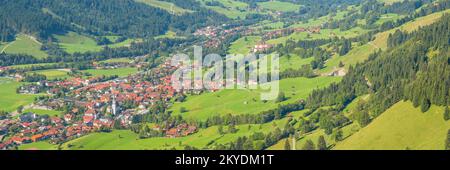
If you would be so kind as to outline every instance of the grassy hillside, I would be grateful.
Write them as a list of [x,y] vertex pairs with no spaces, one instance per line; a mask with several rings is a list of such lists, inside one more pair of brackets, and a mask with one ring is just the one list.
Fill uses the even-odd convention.
[[241,18],[239,19],[244,19],[246,15],[251,13],[255,13],[256,12],[249,11],[247,10],[248,4],[246,3],[234,0],[214,0],[223,4],[226,7],[214,6],[208,6],[204,3],[209,2],[210,2],[213,0],[196,0],[198,1],[206,8],[213,10],[218,13],[222,14],[232,19],[236,19]]
[[446,137],[447,131],[450,127],[450,121],[445,122],[443,119],[443,107],[432,106],[426,113],[422,113],[419,108],[414,108],[410,102],[399,102],[387,110],[366,127],[362,129],[358,132],[336,145],[335,149],[389,149],[402,150],[407,148],[412,149],[433,149],[444,149],[444,142]]
[[163,1],[153,0],[135,0],[135,1],[144,3],[151,6],[163,9],[169,12],[170,13],[178,14],[179,15],[183,14],[187,12],[192,12],[192,11],[185,9],[182,8],[177,6],[172,3]]
[[[280,90],[284,92],[288,100],[277,104],[275,101],[260,101],[260,90],[223,90],[212,93],[205,93],[201,95],[189,96],[185,102],[181,103],[176,103],[170,110],[174,111],[174,115],[179,114],[188,119],[199,119],[204,120],[214,115],[221,114],[246,114],[244,113],[252,114],[256,114],[262,111],[275,108],[280,104],[292,103],[301,99],[305,99],[307,96],[313,89],[327,86],[333,82],[339,81],[340,77],[318,77],[313,79],[301,78],[284,79],[280,81]],[[180,113],[180,108],[182,107],[186,108],[189,112]]]
[[251,50],[257,43],[261,41],[261,37],[257,36],[246,36],[248,37],[243,37],[233,42],[229,48],[228,53],[231,54],[241,54],[246,55],[251,52]]
[[369,56],[369,55],[379,49],[383,50],[387,49],[387,40],[390,33],[394,33],[396,29],[402,29],[400,30],[411,32],[420,28],[421,27],[432,24],[436,21],[445,13],[450,13],[450,9],[442,12],[435,13],[422,17],[418,18],[413,21],[408,22],[397,28],[376,34],[375,36],[375,40],[366,44],[359,46],[354,46],[352,50],[348,54],[341,56],[336,55],[326,62],[326,67],[319,71],[323,73],[331,71],[338,66],[339,62],[344,63],[346,68],[359,62],[366,60]]
[[55,37],[58,41],[60,46],[67,52],[72,54],[73,53],[78,52],[99,51],[103,48],[102,47],[97,45],[97,44],[94,39],[91,38],[83,35],[78,34],[74,32],[70,32],[65,35],[55,35]]
[[297,11],[300,9],[300,5],[295,4],[287,2],[275,1],[269,1],[265,2],[258,3],[258,4],[261,8],[270,10],[274,11],[289,12]]
[[4,42],[0,47],[0,53],[2,52],[14,54],[26,54],[31,55],[37,58],[44,58],[48,56],[44,51],[41,51],[41,48],[42,44],[30,36],[23,34],[19,34],[16,38],[16,40],[11,42]]
[[[73,32],[68,32],[67,34],[61,35],[54,35],[62,49],[71,54],[77,52],[81,53],[90,51],[91,52],[97,52],[102,50],[105,46],[99,45],[97,43],[93,38]],[[137,41],[135,42],[143,41],[139,39],[126,39],[126,40],[122,42],[109,44],[108,47],[114,48],[121,47],[130,46],[131,43]],[[113,42],[119,37],[117,36],[107,36],[105,37],[109,39]]]
[[19,106],[23,105],[27,105],[32,103],[37,95],[26,95],[18,94],[16,93],[16,89],[22,84],[11,79],[4,78],[0,78],[0,106],[1,110],[8,111],[8,112],[15,111]]

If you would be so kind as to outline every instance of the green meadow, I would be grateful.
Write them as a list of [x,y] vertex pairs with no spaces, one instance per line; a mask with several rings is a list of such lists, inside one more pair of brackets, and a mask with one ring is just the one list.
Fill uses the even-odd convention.
[[368,150],[387,149],[402,150],[406,149],[421,150],[439,150],[444,149],[444,144],[448,129],[450,128],[450,122],[443,119],[444,107],[432,106],[429,111],[422,113],[419,108],[414,108],[411,102],[405,102],[401,101],[394,105],[372,121],[369,125],[363,128],[343,141],[338,143],[334,149],[357,149]]
[[257,36],[245,36],[247,37],[243,37],[233,42],[229,48],[228,53],[231,54],[240,54],[245,55],[249,54],[254,46],[255,45],[259,42],[261,41],[261,37]]
[[1,46],[0,47],[0,53],[3,52],[13,54],[26,54],[31,55],[37,58],[45,58],[49,55],[47,53],[41,50],[41,48],[42,44],[30,36],[23,34],[19,34],[16,38],[16,40],[11,42],[3,42]]
[[295,4],[287,2],[275,1],[268,1],[266,2],[262,2],[258,3],[259,6],[264,9],[275,11],[288,12],[297,11],[300,9],[300,5]]
[[134,60],[130,59],[131,58],[111,58],[113,59],[102,60],[104,61],[99,61],[99,63],[128,63]]
[[180,15],[188,12],[192,12],[192,11],[179,7],[172,3],[164,1],[154,0],[135,0],[135,1],[139,2],[155,7],[163,9],[171,13],[177,14]]
[[[73,32],[69,32],[63,35],[54,35],[62,49],[71,54],[78,52],[80,53],[87,52],[97,52],[102,50],[105,46],[99,45],[97,43],[93,38]],[[113,48],[123,47],[130,46],[132,42],[138,42],[143,40],[137,39],[125,39],[127,40],[117,43],[115,43],[107,45],[108,47]],[[119,36],[106,36],[106,38],[107,38],[114,42],[118,37]]]
[[218,13],[222,14],[232,19],[236,19],[241,18],[239,19],[244,19],[247,14],[255,13],[247,10],[247,8],[248,4],[246,3],[235,0],[216,0],[221,3],[226,7],[214,6],[208,6],[204,3],[206,2],[210,2],[213,0],[198,0],[203,6],[209,9],[213,10]]
[[[215,115],[234,114],[232,115],[243,114],[257,114],[263,111],[275,108],[280,104],[286,104],[296,102],[301,99],[305,99],[313,89],[325,87],[332,83],[340,80],[340,77],[319,77],[311,79],[303,78],[293,78],[280,80],[280,91],[284,92],[288,100],[278,103],[274,101],[264,101],[260,100],[262,91],[259,89],[252,90],[230,89],[226,89],[211,93],[206,93],[199,95],[188,96],[186,101],[181,103],[175,103],[171,109],[175,115],[179,114],[188,119],[203,120]],[[180,114],[180,108],[185,107],[188,111]]]
[[7,111],[10,112],[15,111],[18,107],[22,105],[23,106],[30,104],[35,100],[33,99],[39,95],[30,95],[18,94],[17,95],[16,90],[22,83],[20,83],[8,78],[0,78],[0,106],[1,110]]
[[63,113],[60,111],[51,110],[35,109],[27,109],[22,112],[26,113],[30,112],[38,115],[47,115],[57,117],[61,115]]
[[81,53],[90,51],[95,52],[102,50],[103,47],[97,45],[96,41],[93,39],[89,37],[73,32],[68,32],[67,34],[63,35],[55,35],[55,37],[58,41],[60,46],[67,52],[72,54],[76,52],[80,52]]
[[71,77],[68,75],[69,71],[70,70],[61,69],[51,69],[47,70],[41,70],[29,72],[27,73],[32,74],[34,73],[44,75],[50,80],[57,79],[62,79]]
[[116,75],[120,77],[125,77],[131,74],[133,74],[137,72],[138,71],[137,68],[132,68],[128,67],[126,68],[106,69],[94,69],[84,70],[81,72],[89,73],[93,76],[111,76]]

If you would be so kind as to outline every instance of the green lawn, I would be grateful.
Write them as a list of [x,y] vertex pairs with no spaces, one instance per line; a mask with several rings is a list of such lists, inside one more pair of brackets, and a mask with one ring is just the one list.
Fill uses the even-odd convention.
[[34,109],[26,109],[28,110],[24,110],[24,114],[25,113],[31,112],[34,113],[38,115],[46,115],[53,116],[57,117],[61,115],[63,113],[60,111],[50,110]]
[[94,69],[84,70],[83,72],[89,73],[93,75],[91,76],[100,76],[104,75],[105,76],[109,76],[116,75],[120,77],[125,77],[131,74],[133,74],[137,72],[137,68],[119,68],[115,69]]
[[261,41],[261,37],[257,36],[245,36],[247,37],[243,37],[233,42],[229,48],[228,53],[231,54],[240,54],[245,55],[249,54],[254,46],[255,45],[259,42]]
[[423,149],[428,150],[440,150],[444,149],[444,145],[447,132],[450,127],[450,121],[444,121],[443,116],[444,108],[442,107],[433,106],[426,113],[422,113],[419,108],[414,108],[411,102],[399,102],[387,110],[366,127],[343,141],[337,144],[334,149],[353,149],[374,150],[384,149],[403,150],[407,148],[415,150],[419,150]]
[[289,12],[297,11],[300,9],[300,5],[295,4],[287,2],[275,1],[269,1],[265,2],[261,2],[257,4],[261,7],[261,8],[270,10],[274,11]]
[[30,74],[34,73],[44,75],[50,80],[57,79],[62,79],[70,77],[68,74],[69,71],[68,70],[58,69],[51,69],[47,70],[42,70],[27,72]]
[[[180,114],[188,119],[203,120],[214,115],[235,114],[233,115],[242,114],[256,114],[262,111],[275,108],[280,104],[292,103],[301,99],[305,99],[313,89],[325,87],[329,85],[330,83],[339,81],[341,79],[337,77],[318,77],[313,79],[301,78],[284,79],[280,81],[280,90],[284,92],[288,100],[277,104],[275,101],[269,101],[265,102],[260,100],[261,90],[253,90],[227,89],[212,93],[206,93],[199,95],[189,96],[185,102],[181,103],[175,103],[171,109],[175,115]],[[180,108],[182,107],[186,108],[189,112],[180,113]]]
[[54,145],[49,143],[45,141],[39,141],[41,142],[36,142],[28,144],[21,145],[17,148],[20,150],[57,150],[57,145]]
[[31,55],[37,58],[45,58],[49,55],[47,53],[41,50],[41,48],[42,44],[36,40],[29,36],[24,34],[19,34],[16,38],[16,40],[11,42],[3,42],[0,49],[0,53],[2,52],[14,54],[26,54]]
[[11,79],[4,78],[0,78],[0,110],[9,111],[7,112],[15,111],[19,106],[31,104],[38,95],[28,95],[18,94],[16,93],[16,89],[22,84]]
[[283,71],[289,69],[293,69],[297,70],[297,69],[301,68],[302,65],[306,65],[311,63],[314,59],[313,57],[303,59],[298,56],[294,54],[290,54],[292,55],[289,57],[286,56],[280,57],[279,63],[280,61],[280,71]]

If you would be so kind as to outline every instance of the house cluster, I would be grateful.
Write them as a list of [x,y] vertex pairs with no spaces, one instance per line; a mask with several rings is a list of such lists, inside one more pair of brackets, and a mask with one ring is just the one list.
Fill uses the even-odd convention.
[[18,119],[5,119],[0,122],[1,129],[4,134],[12,133],[8,139],[3,141],[0,145],[0,149],[6,149],[13,148],[19,145],[38,141],[47,140],[53,143],[59,143],[91,132],[95,130],[94,128],[86,125],[81,124],[81,122],[70,124],[63,119],[57,117],[41,116],[31,113],[26,113],[21,115]]
[[271,44],[266,44],[265,42],[261,42],[257,44],[253,47],[252,51],[255,52],[253,53],[265,51],[273,47],[273,45]]
[[0,73],[5,71],[9,70],[9,67],[0,66]]
[[185,123],[183,123],[173,128],[168,129],[165,133],[167,137],[171,137],[172,138],[186,136],[195,133],[197,131],[197,127],[192,125],[189,125]]
[[267,32],[263,35],[263,39],[267,40],[272,39],[278,38],[284,36],[294,33],[306,32],[312,34],[316,34],[320,33],[321,29],[321,27],[309,27],[305,28],[301,27],[296,27],[298,28],[288,28],[276,30],[268,32]]
[[103,77],[97,76],[99,77],[83,78],[77,77],[64,80],[60,81],[50,81],[46,80],[31,84],[26,84],[22,86],[19,87],[17,91],[21,94],[33,94],[42,93],[53,94],[57,94],[61,92],[68,91],[87,86],[93,83],[101,82],[111,79],[108,77]]
[[219,27],[211,26],[207,26],[207,27],[196,30],[193,35],[198,36],[215,37],[217,36],[220,29]]

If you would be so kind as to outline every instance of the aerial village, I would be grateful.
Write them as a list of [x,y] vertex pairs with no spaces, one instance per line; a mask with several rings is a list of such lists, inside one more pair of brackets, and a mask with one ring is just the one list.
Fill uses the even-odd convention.
[[[158,67],[153,69],[146,74],[140,73],[123,78],[116,78],[112,79],[108,77],[83,78],[77,77],[59,81],[43,81],[22,86],[17,89],[17,93],[35,94],[44,92],[53,97],[45,97],[41,98],[34,103],[32,107],[51,110],[63,110],[65,114],[59,117],[41,116],[31,113],[24,113],[16,115],[17,119],[4,119],[0,120],[0,138],[4,136],[12,130],[14,135],[0,144],[0,149],[9,149],[22,144],[40,141],[47,140],[54,144],[58,144],[93,132],[108,131],[114,127],[128,128],[133,122],[133,117],[137,115],[147,114],[150,108],[157,103],[168,107],[168,101],[181,91],[176,91],[170,83],[171,74],[177,67],[171,66],[169,62],[165,62]],[[168,137],[176,137],[185,136],[196,132],[197,127],[186,124],[179,124],[172,127],[158,128],[154,128],[161,131]]]
[[[87,78],[77,77],[55,81],[40,81],[36,83],[23,85],[17,89],[17,93],[26,94],[32,94],[45,93],[52,97],[38,98],[31,107],[52,110],[61,110],[65,113],[59,117],[42,116],[31,113],[16,113],[15,118],[0,120],[0,140],[11,131],[15,134],[9,134],[9,138],[0,143],[0,150],[13,148],[23,144],[46,140],[53,144],[60,144],[93,132],[108,131],[115,127],[129,128],[133,123],[133,117],[149,113],[149,108],[157,104],[161,104],[166,108],[170,107],[172,99],[179,95],[183,95],[187,93],[198,94],[207,89],[201,89],[185,90],[178,88],[176,84],[171,84],[171,74],[180,66],[172,66],[169,60],[146,73],[140,73],[122,78],[114,77],[93,77]],[[294,32],[320,33],[321,27],[305,28],[286,28],[262,33],[250,27],[241,26],[224,29],[224,26],[210,26],[196,30],[194,35],[206,37],[206,40],[201,42],[202,46],[216,48],[220,46],[227,37],[238,34],[247,36],[249,35],[262,34],[262,40],[252,47],[251,52],[261,52],[273,48],[271,44],[266,43],[267,40],[287,35]],[[152,129],[162,132],[167,137],[178,137],[185,136],[195,133],[198,127],[184,123],[167,127],[156,126]],[[209,86],[208,91],[212,92],[217,90],[225,84],[212,83],[205,85],[200,81],[194,79],[193,86]],[[116,64],[96,66],[94,62],[95,67],[116,68],[125,66]],[[20,74],[14,74],[13,78],[20,79],[24,76]],[[1,67],[0,72],[8,70],[8,67]],[[132,67],[142,67],[140,62]],[[189,87],[189,84],[181,84],[185,87]],[[183,70],[187,72],[192,70]]]

